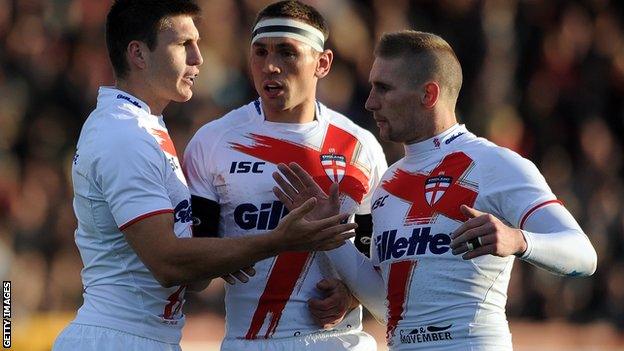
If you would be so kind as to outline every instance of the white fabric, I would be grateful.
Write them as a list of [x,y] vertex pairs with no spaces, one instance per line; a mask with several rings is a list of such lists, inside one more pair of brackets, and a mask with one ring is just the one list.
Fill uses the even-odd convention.
[[[260,21],[254,28],[254,33],[257,29],[268,26],[284,26],[296,28],[303,30],[316,37],[320,42],[324,43],[325,39],[323,33],[318,29],[311,25],[294,19],[286,18],[271,18]],[[304,36],[289,32],[277,32],[274,31],[257,34],[252,39],[252,44],[261,38],[272,37],[288,37],[302,42],[310,46],[315,50],[319,52],[323,52],[323,46],[316,42]]]
[[74,209],[78,222],[75,238],[84,266],[82,273],[84,303],[77,313],[75,323],[106,327],[169,343],[178,343],[184,319],[181,309],[184,299],[184,287],[163,288],[131,248],[120,230],[147,216],[160,213],[171,213],[175,220],[174,231],[178,237],[191,237],[190,195],[173,146],[161,116],[151,115],[146,104],[129,94],[113,88],[101,87],[99,93],[97,106],[86,121],[82,129],[72,170],[74,193]]
[[[539,216],[546,208],[560,206],[542,176],[533,164],[510,150],[499,147],[484,139],[475,136],[460,125],[456,125],[438,136],[406,147],[406,157],[394,164],[383,177],[373,197],[373,213],[374,231],[371,248],[372,263],[380,267],[388,292],[388,327],[391,335],[389,342],[390,350],[511,350],[512,344],[505,314],[507,291],[514,256],[502,258],[489,255],[467,260],[451,254],[449,234],[467,219],[458,211],[461,204],[468,204],[480,211],[491,213],[512,227],[518,227],[522,220],[532,209],[551,202],[528,217],[525,227],[530,230],[541,228],[533,223],[544,218]],[[538,257],[539,247],[549,240],[548,253],[567,251],[570,245],[558,246],[558,236],[541,235],[539,240],[529,233],[534,240],[531,256]],[[581,250],[592,251],[591,245],[578,229],[576,244],[584,246]],[[568,255],[553,254],[554,258],[567,259]],[[565,269],[586,270],[569,265]]]
[[[272,177],[278,162],[296,161],[310,172],[320,184],[329,185],[344,161],[348,167],[340,182],[342,212],[370,214],[370,196],[380,176],[386,168],[385,157],[379,144],[371,133],[357,126],[345,117],[317,103],[316,121],[303,124],[273,123],[265,120],[261,107],[261,102],[257,100],[232,112],[202,127],[188,144],[183,162],[191,194],[218,202],[221,208],[218,234],[235,237],[261,234],[276,227],[280,218],[285,215],[285,210],[272,191],[276,184]],[[309,334],[321,331],[312,318],[307,303],[308,299],[322,297],[315,285],[324,277],[338,276],[328,258],[318,253],[291,256],[284,261],[278,261],[288,254],[255,263],[256,275],[247,283],[226,287],[226,339],[272,338],[276,339]],[[351,312],[334,330],[350,330],[361,326],[361,308]],[[286,285],[290,280],[293,290],[286,289],[286,301],[275,289]],[[322,159],[335,161],[323,167]],[[293,269],[294,261],[299,262],[299,268]],[[275,283],[268,284],[272,276]],[[286,305],[279,307],[280,301]]]
[[53,346],[52,351],[108,351],[131,350],[170,351],[181,351],[180,346],[176,343],[166,343],[123,332],[118,330],[101,327],[71,323],[61,333],[57,338]]
[[235,351],[246,350],[269,351],[291,351],[295,350],[316,351],[340,350],[359,351],[373,351],[377,349],[377,344],[374,338],[370,335],[360,330],[353,330],[344,332],[340,331],[324,332],[309,334],[304,336],[274,339],[264,340],[266,339],[256,340],[228,339],[223,340],[221,347],[221,351]]
[[365,306],[378,321],[385,324],[386,312],[385,300],[386,294],[385,285],[381,275],[373,266],[369,258],[363,255],[355,246],[352,242],[348,242],[344,245],[334,250],[322,252],[328,256],[336,270],[341,280],[349,287],[353,294],[363,306]]
[[558,204],[541,208],[530,215],[525,223],[523,233],[528,245],[527,249],[521,258],[526,261],[556,274],[571,276],[587,276],[593,274],[596,269],[597,255],[589,240],[575,220],[565,207]]

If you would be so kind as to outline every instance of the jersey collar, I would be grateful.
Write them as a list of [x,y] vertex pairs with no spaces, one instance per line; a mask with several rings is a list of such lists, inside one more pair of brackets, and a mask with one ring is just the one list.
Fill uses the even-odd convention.
[[456,139],[468,132],[464,125],[456,124],[443,132],[433,137],[426,140],[411,144],[405,144],[405,153],[406,157],[418,156],[427,153],[432,152],[446,148],[450,144]]
[[132,95],[124,91],[112,86],[101,86],[99,89],[98,99],[97,100],[98,106],[125,105],[133,109],[139,109],[144,111],[151,115],[151,111],[149,107],[146,103]]
[[269,131],[281,134],[289,134],[293,133],[298,134],[305,134],[309,136],[313,135],[321,131],[320,126],[324,125],[326,119],[324,115],[324,110],[326,107],[316,100],[315,105],[315,120],[307,123],[289,123],[273,122],[266,120],[262,106],[262,102],[260,97],[251,103],[254,115],[260,120],[263,127]]

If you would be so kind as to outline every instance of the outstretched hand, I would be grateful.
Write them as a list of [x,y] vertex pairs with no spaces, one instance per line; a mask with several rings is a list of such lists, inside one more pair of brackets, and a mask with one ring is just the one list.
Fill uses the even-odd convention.
[[463,254],[462,258],[466,260],[489,254],[492,255],[502,257],[521,254],[526,250],[527,245],[521,230],[509,227],[500,220],[491,214],[482,212],[466,205],[462,205],[459,210],[469,218],[469,219],[456,229],[451,236],[452,241],[450,246],[454,255]]
[[358,225],[354,223],[342,223],[348,216],[348,214],[338,214],[324,219],[314,220],[305,217],[312,212],[315,207],[316,202],[316,198],[310,198],[300,206],[295,208],[279,222],[278,226],[273,231],[273,235],[277,236],[276,241],[278,251],[322,251],[334,249],[343,245],[345,241],[355,236],[354,230]]
[[338,214],[340,209],[339,188],[338,183],[333,183],[330,187],[329,194],[326,194],[307,172],[300,166],[293,162],[288,165],[281,163],[277,165],[279,172],[274,172],[273,177],[279,186],[273,187],[273,192],[289,211],[300,206],[309,199],[316,198],[316,205],[314,209],[306,215],[306,219],[316,220],[330,217]]

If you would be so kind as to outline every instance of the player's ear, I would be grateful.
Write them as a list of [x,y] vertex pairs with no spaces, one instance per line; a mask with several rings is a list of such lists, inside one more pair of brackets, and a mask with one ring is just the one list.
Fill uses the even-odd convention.
[[129,64],[132,68],[132,66],[136,67],[140,69],[145,69],[147,66],[147,59],[149,52],[147,45],[141,41],[133,40],[128,44],[126,52]]
[[320,79],[326,76],[329,72],[331,68],[331,65],[333,61],[333,53],[329,48],[320,53],[317,61],[317,65],[315,73],[315,76]]
[[440,87],[438,83],[434,81],[431,81],[424,84],[421,94],[421,102],[426,109],[432,109],[437,103],[439,99],[440,95]]

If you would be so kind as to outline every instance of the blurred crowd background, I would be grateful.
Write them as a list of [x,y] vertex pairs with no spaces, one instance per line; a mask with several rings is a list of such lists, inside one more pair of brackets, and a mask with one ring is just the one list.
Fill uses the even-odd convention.
[[[624,118],[624,2],[615,0],[562,1],[552,0],[319,0],[310,2],[325,15],[330,25],[329,47],[336,52],[331,74],[319,84],[319,99],[377,134],[371,116],[363,107],[369,90],[368,75],[375,41],[383,32],[409,28],[437,33],[447,39],[457,53],[464,69],[464,81],[456,114],[474,132],[535,161],[552,188],[585,229],[598,252],[598,269],[593,277],[581,279],[559,278],[520,261],[514,267],[507,308],[510,320],[542,322],[555,321],[584,325],[606,324],[624,341],[624,233],[622,155]],[[69,319],[82,300],[80,276],[81,262],[72,238],[75,227],[69,171],[80,127],[95,104],[98,86],[114,84],[106,51],[104,27],[110,0],[0,0],[0,277],[13,282],[14,325],[40,317],[67,313]],[[271,0],[200,0],[204,15],[199,25],[204,62],[192,102],[172,105],[164,112],[168,126],[179,153],[199,126],[256,97],[246,70],[250,29],[256,13]],[[208,290],[190,298],[185,307],[188,313],[223,314],[221,283],[215,282]],[[383,144],[390,164],[402,156],[401,146]]]

